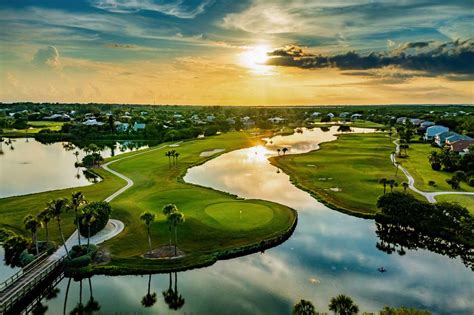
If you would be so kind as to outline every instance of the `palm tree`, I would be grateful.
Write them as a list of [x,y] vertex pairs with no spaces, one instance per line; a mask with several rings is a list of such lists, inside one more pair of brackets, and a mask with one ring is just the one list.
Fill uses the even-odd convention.
[[165,156],[168,157],[169,161],[169,169],[171,166],[171,151],[167,151],[166,153],[165,151]]
[[38,219],[44,224],[46,235],[46,243],[48,247],[49,241],[49,230],[48,225],[51,219],[52,219],[52,215],[49,208],[45,208],[37,215]]
[[156,303],[157,299],[156,293],[154,291],[152,294],[150,293],[151,279],[151,274],[149,274],[148,284],[148,288],[147,293],[142,299],[141,304],[145,307],[150,307],[154,305]]
[[37,237],[37,231],[41,226],[41,221],[36,217],[31,215],[27,215],[23,220],[24,226],[25,224],[25,229],[30,230],[32,234],[32,241],[35,245],[36,251],[36,255],[40,254],[39,253],[39,249]]
[[140,219],[145,222],[147,228],[148,240],[149,248],[149,252],[150,256],[152,254],[152,250],[151,237],[150,228],[151,224],[155,221],[155,214],[149,211],[145,211],[140,215]]
[[360,311],[358,307],[349,296],[343,295],[338,295],[337,297],[333,297],[330,302],[329,306],[329,310],[333,311],[335,314],[342,315],[351,315],[356,314]]
[[393,188],[398,186],[398,181],[397,183],[394,179],[390,179],[389,181],[390,191],[393,192]]
[[403,181],[402,186],[404,190],[404,193],[406,193],[406,191],[409,186],[410,185],[406,182],[404,182]]
[[399,162],[395,161],[394,160],[394,164],[396,167],[395,176],[397,176],[400,164]]
[[289,149],[285,147],[282,149],[283,155],[285,155],[288,150],[289,150]]
[[50,201],[48,204],[48,208],[51,214],[57,221],[59,230],[66,253],[68,258],[70,258],[69,252],[66,243],[62,229],[61,224],[61,215],[68,210],[68,200],[65,198],[60,198]]
[[175,164],[177,164],[177,161],[180,154],[179,152],[175,152],[174,155],[175,160]]
[[292,313],[294,315],[314,315],[316,314],[314,306],[310,301],[305,300],[301,299],[298,303],[294,305]]
[[91,207],[85,207],[82,211],[82,217],[81,215],[82,223],[82,224],[87,226],[88,230],[87,252],[89,252],[90,242],[91,229],[91,225],[97,220],[97,216],[98,216],[96,209]]
[[277,149],[278,157],[280,155],[281,149],[279,148]]
[[383,178],[379,180],[379,183],[383,185],[384,189],[384,196],[386,192],[386,187],[388,183],[388,180],[385,178]]
[[99,311],[101,307],[99,303],[94,299],[93,294],[91,281],[91,277],[88,278],[90,292],[90,296],[89,300],[84,308],[85,314],[94,314]]
[[178,211],[176,211],[167,217],[167,220],[170,225],[174,227],[175,240],[174,249],[175,253],[174,254],[176,257],[177,253],[177,240],[178,242],[177,235],[177,229],[178,225],[185,222],[185,219],[184,214]]
[[[176,205],[174,204],[168,204],[163,207],[162,212],[166,217],[168,217],[172,214],[178,211],[178,209]],[[172,228],[172,226],[169,221],[168,223],[169,229],[169,247],[171,247],[171,240],[172,236],[171,232]]]
[[78,209],[83,205],[87,204],[87,201],[84,196],[82,192],[73,192],[71,198],[70,207],[74,210],[75,214],[75,219],[78,235],[78,243],[79,247],[81,245],[80,238],[80,229],[79,222]]

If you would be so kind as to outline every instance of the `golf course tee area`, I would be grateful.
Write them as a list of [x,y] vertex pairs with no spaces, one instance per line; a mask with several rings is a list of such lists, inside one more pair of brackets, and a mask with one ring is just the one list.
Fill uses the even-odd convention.
[[[122,221],[125,225],[124,232],[100,246],[111,255],[110,261],[90,267],[86,271],[92,273],[119,274],[157,272],[167,272],[209,265],[218,260],[262,250],[284,241],[290,236],[296,225],[297,217],[296,211],[282,205],[260,200],[243,200],[229,194],[211,189],[185,183],[182,179],[188,168],[202,163],[218,155],[201,156],[201,152],[223,149],[222,153],[237,149],[259,144],[260,138],[245,132],[233,132],[207,138],[179,143],[171,147],[164,145],[141,151],[132,152],[111,158],[105,162],[118,160],[108,167],[134,181],[132,186],[110,202],[113,210],[111,217]],[[28,236],[21,223],[24,216],[40,212],[49,200],[61,197],[69,197],[73,191],[82,191],[88,201],[103,200],[126,184],[124,180],[119,178],[103,169],[96,170],[104,179],[100,183],[85,187],[0,199],[0,214],[3,218],[1,226]],[[156,214],[156,219],[151,225],[151,242],[154,249],[168,245],[170,241],[169,227],[162,211],[163,205],[174,203],[185,217],[185,222],[179,225],[177,236],[179,249],[185,255],[174,259],[150,259],[142,257],[149,249],[146,226],[140,219],[140,214],[147,210]],[[67,237],[74,231],[73,212],[67,212],[62,219],[63,229]],[[60,244],[60,237],[54,222],[50,226],[50,237]],[[171,149],[179,153],[179,158],[171,160],[164,154]],[[40,229],[39,238],[44,240],[44,229]]]

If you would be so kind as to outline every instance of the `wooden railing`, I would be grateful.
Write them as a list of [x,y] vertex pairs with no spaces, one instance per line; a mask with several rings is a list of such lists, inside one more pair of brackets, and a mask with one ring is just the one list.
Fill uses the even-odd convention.
[[47,252],[45,251],[32,261],[13,275],[0,284],[0,292],[2,292],[7,289],[7,287],[23,276],[27,272],[32,269],[40,263],[44,261],[44,260],[47,256]]
[[[66,257],[66,255],[58,260],[54,261],[43,267],[41,271],[35,275],[25,283],[18,288],[10,288],[13,292],[3,292],[7,294],[4,300],[1,301],[0,310],[0,314],[4,314],[27,294],[46,278],[55,270],[62,265]],[[28,273],[23,273],[27,278]]]

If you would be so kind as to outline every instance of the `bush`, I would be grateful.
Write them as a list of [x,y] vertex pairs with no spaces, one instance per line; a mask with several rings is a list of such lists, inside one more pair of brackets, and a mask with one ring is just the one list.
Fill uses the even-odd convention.
[[[96,220],[91,224],[90,231],[90,236],[94,235],[105,227],[110,217],[110,214],[112,210],[109,204],[103,200],[99,202],[93,202],[87,205],[84,209],[88,208],[90,209],[94,209],[97,214]],[[82,224],[82,217],[80,214],[79,219],[80,232],[84,237],[88,237],[88,229],[87,225]]]
[[430,180],[428,183],[429,186],[435,187],[436,185],[435,181]]
[[474,187],[474,176],[470,176],[467,180],[468,185],[472,187]]
[[35,256],[34,255],[27,252],[28,251],[23,251],[20,255],[19,259],[20,261],[21,266],[25,266],[32,262],[35,258]]
[[90,256],[89,255],[86,255],[82,256],[70,259],[71,260],[67,259],[65,261],[65,267],[70,268],[79,268],[88,266],[91,262],[92,260]]
[[441,169],[441,164],[439,163],[432,163],[431,166],[433,170],[438,171]]

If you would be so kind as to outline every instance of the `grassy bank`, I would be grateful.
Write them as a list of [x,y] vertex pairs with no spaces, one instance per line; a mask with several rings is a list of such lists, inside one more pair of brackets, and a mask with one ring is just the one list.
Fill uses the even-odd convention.
[[63,126],[64,122],[49,121],[29,121],[27,129],[21,129],[7,128],[1,129],[0,135],[6,137],[24,137],[33,135],[41,131],[41,130],[48,129],[52,131],[57,131],[61,130],[62,125]]
[[[170,166],[168,158],[163,154],[170,148],[142,151],[147,153],[137,155],[129,153],[130,158],[119,160],[109,167],[133,179],[134,185],[111,203],[113,210],[112,217],[125,222],[125,230],[120,234],[103,245],[112,255],[111,263],[97,267],[97,272],[112,274],[124,272],[137,273],[147,271],[166,271],[210,264],[235,252],[242,254],[260,249],[261,241],[276,242],[293,229],[296,222],[296,212],[284,206],[260,200],[242,200],[225,193],[184,183],[181,178],[189,167],[202,163],[213,157],[200,157],[201,152],[219,148],[228,151],[251,146],[261,141],[257,138],[242,132],[235,132],[200,140],[195,140],[181,143],[178,147],[172,147],[180,154],[177,164]],[[185,216],[187,221],[178,228],[178,247],[188,255],[182,259],[158,261],[141,258],[148,248],[145,225],[139,219],[139,214],[146,210],[157,212],[157,221],[152,225],[151,234],[154,249],[169,243],[169,234],[165,219],[161,212],[162,207],[169,203],[175,203]],[[39,212],[48,200],[62,196],[69,196],[72,189],[31,195],[0,199],[0,212],[2,216],[1,225],[24,233],[21,221],[26,214]],[[101,170],[104,181],[96,185],[79,188],[89,200],[103,199],[124,185],[123,181]],[[73,231],[72,214],[68,214],[63,220],[67,236]],[[57,230],[53,222],[51,230],[53,237],[58,240]],[[115,157],[119,159],[127,155]]]
[[471,214],[472,215],[474,216],[474,196],[462,195],[440,195],[435,197],[438,202],[446,201],[449,202],[454,202],[459,204],[467,208]]
[[[419,189],[425,191],[454,191],[446,181],[452,177],[453,173],[442,171],[436,171],[431,168],[428,159],[429,154],[433,151],[437,151],[441,152],[441,148],[432,147],[431,145],[423,143],[411,143],[407,151],[408,157],[404,158],[397,158],[401,165],[408,170],[415,180],[415,186]],[[459,191],[468,191],[473,192],[474,188],[468,185],[464,182],[461,182]],[[436,186],[430,186],[428,181],[434,181]]]
[[[314,151],[304,154],[275,157],[271,159],[271,163],[284,170],[295,184],[336,209],[362,216],[369,216],[377,212],[376,203],[379,196],[383,194],[383,187],[379,182],[380,178],[395,179],[399,184],[406,180],[401,171],[395,177],[395,169],[390,162],[389,155],[395,149],[386,134],[376,133],[378,134],[343,134],[336,141],[322,144],[320,150]],[[401,186],[394,190],[402,190]]]

